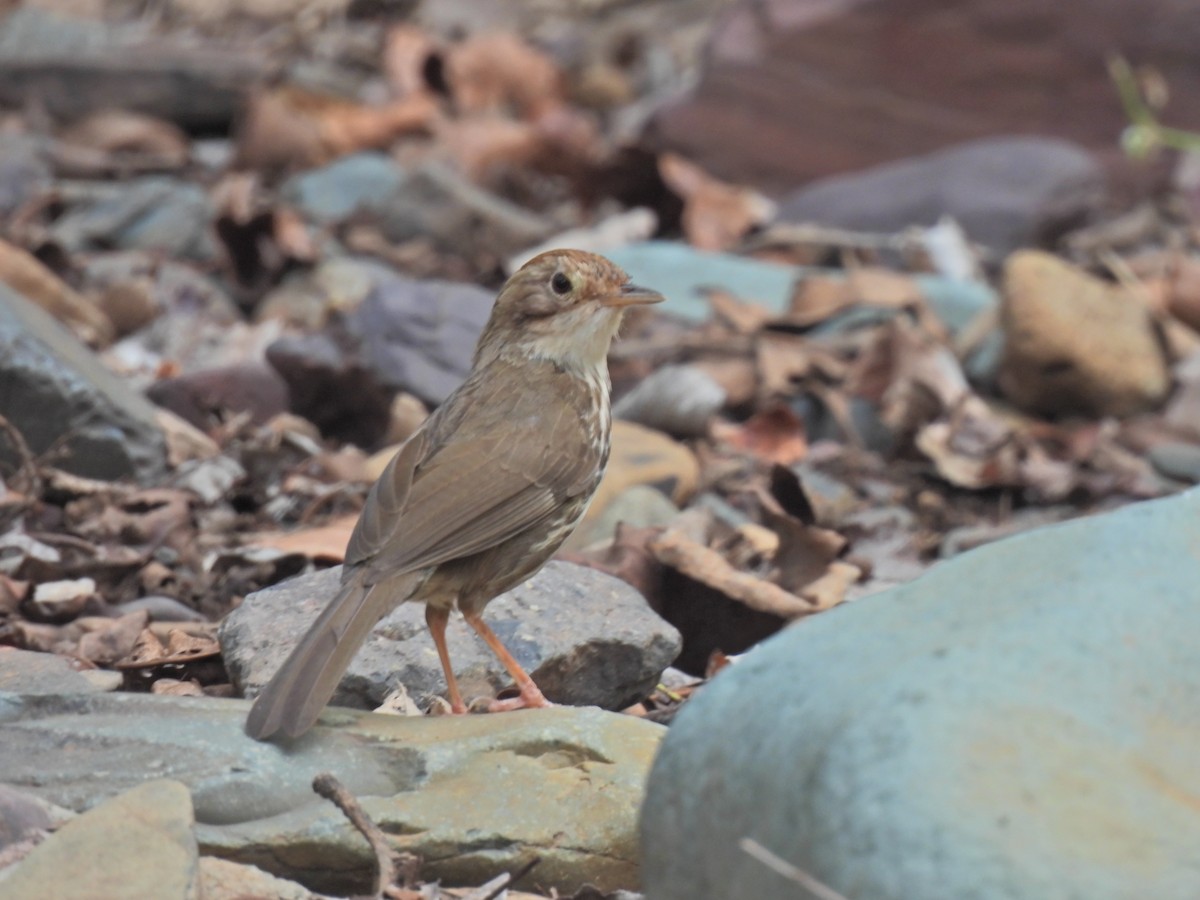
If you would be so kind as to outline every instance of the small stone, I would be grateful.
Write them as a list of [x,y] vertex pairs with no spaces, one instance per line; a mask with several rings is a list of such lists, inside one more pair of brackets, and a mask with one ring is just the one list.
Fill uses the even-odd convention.
[[283,185],[281,192],[284,199],[298,206],[307,218],[319,224],[326,225],[343,221],[357,212],[379,213],[386,210],[405,181],[404,171],[387,155],[379,153],[360,153],[346,156],[328,165],[293,177]]
[[200,429],[208,429],[232,413],[249,413],[251,422],[261,424],[289,409],[288,385],[275,369],[262,363],[246,363],[196,371],[155,382],[146,392],[150,399]]
[[41,617],[54,619],[72,618],[82,610],[87,602],[96,595],[96,583],[91,577],[40,583],[35,586],[32,601],[33,606]]
[[1151,447],[1147,455],[1153,467],[1166,477],[1193,484],[1200,483],[1200,447],[1195,444],[1183,442],[1166,442]]
[[1049,254],[1038,251],[1022,251],[1012,256],[1005,265],[1001,318],[1006,342],[999,375],[1000,386],[1012,401],[1029,412],[1048,415],[1126,416],[1155,409],[1163,402],[1170,388],[1170,373],[1147,308],[1135,294],[1122,287],[1106,283]]
[[613,415],[677,437],[696,437],[705,435],[712,418],[724,405],[726,398],[724,389],[704,370],[690,365],[663,366],[641,382],[613,406]]

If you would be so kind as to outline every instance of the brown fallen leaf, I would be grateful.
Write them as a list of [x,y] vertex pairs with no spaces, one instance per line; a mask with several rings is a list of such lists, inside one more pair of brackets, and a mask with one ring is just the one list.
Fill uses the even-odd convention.
[[713,437],[737,449],[751,453],[763,461],[784,465],[792,465],[802,460],[807,453],[808,447],[803,421],[787,406],[777,404],[755,414],[744,423],[714,422],[712,429]]
[[76,655],[100,666],[112,665],[128,656],[132,651],[149,620],[148,613],[143,610],[124,615],[117,619],[101,620],[93,630],[89,631],[80,638]]
[[339,563],[343,561],[346,547],[357,520],[357,515],[345,515],[320,526],[285,532],[262,532],[247,537],[246,543],[251,546],[264,547],[287,553],[298,553],[319,561]]
[[146,668],[163,665],[178,664],[215,657],[220,654],[220,646],[212,635],[192,635],[179,628],[172,628],[168,633],[168,639],[165,644],[152,629],[148,628],[141,632],[131,652],[115,664],[118,670]]
[[734,569],[718,551],[705,547],[671,528],[649,543],[649,549],[659,561],[692,579],[715,589],[754,610],[790,619],[810,614],[816,610],[813,604],[756,575]]
[[692,245],[702,250],[723,251],[735,246],[751,229],[771,219],[775,211],[775,205],[765,197],[752,189],[726,183],[708,174],[699,166],[676,153],[663,153],[658,160],[659,173],[668,187],[684,201],[682,224],[685,236]]
[[194,680],[183,681],[169,678],[159,678],[151,685],[151,693],[156,695],[200,697],[206,696],[199,683]]
[[355,151],[385,147],[401,135],[428,132],[439,114],[436,100],[424,93],[417,93],[380,106],[371,106],[290,86],[254,90],[248,99],[245,113],[236,137],[235,165],[239,168],[257,170],[291,170],[319,165]]

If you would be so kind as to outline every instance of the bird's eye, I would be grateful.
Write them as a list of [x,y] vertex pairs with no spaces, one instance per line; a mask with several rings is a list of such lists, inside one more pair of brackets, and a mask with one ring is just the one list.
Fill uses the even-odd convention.
[[551,286],[555,293],[561,295],[565,295],[571,290],[572,286],[570,279],[566,275],[561,272],[557,272],[551,279]]

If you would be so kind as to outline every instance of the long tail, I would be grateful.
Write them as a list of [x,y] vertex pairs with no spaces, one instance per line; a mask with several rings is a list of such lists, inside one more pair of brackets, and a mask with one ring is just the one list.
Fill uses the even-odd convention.
[[386,601],[393,594],[382,585],[363,585],[363,576],[356,572],[327,606],[256,699],[246,721],[245,732],[254,739],[265,740],[281,734],[291,739],[309,730],[331,697],[355,654],[374,626],[395,604]]

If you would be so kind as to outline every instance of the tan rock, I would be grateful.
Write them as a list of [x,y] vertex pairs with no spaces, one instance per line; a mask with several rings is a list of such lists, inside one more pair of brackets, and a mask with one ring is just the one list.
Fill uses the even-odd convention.
[[197,898],[197,841],[192,831],[193,813],[189,789],[177,781],[161,779],[144,783],[105,802],[69,822],[28,854],[3,883],[0,891],[7,900],[40,900],[51,897],[61,900],[160,900]]
[[247,900],[251,898],[271,898],[275,900],[314,900],[321,896],[313,893],[296,882],[276,877],[254,866],[241,864],[214,857],[202,857],[199,862],[201,893],[203,900]]
[[1157,407],[1165,398],[1171,384],[1167,361],[1147,308],[1141,298],[1123,287],[1106,283],[1043,251],[1023,251],[1013,254],[1005,264],[1001,318],[1005,336],[1005,351],[999,374],[1001,388],[1015,404],[1033,413],[1061,415],[1125,416]]

